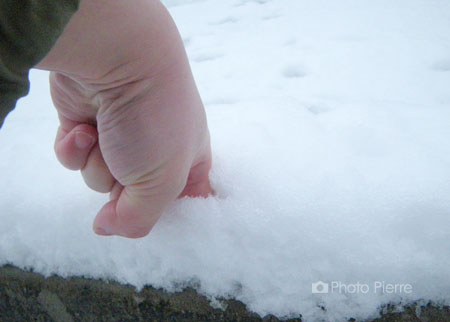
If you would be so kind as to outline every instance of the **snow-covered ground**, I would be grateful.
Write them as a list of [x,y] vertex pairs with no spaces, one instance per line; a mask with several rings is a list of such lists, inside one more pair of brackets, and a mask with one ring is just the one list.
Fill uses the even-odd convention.
[[[250,309],[262,315],[271,313],[281,317],[301,314],[306,321],[374,317],[382,304],[430,300],[450,304],[450,2],[446,0],[202,0],[166,0],[180,29],[209,118],[214,158],[212,180],[218,196],[207,199],[186,199],[175,202],[148,237],[138,240],[98,237],[91,230],[92,219],[108,197],[86,189],[79,174],[64,169],[55,159],[52,148],[57,121],[49,95],[46,72],[31,73],[32,87],[30,95],[21,101],[0,132],[0,264],[11,263],[45,274],[76,275],[113,279],[140,287],[146,284],[173,290],[192,284],[213,300],[217,296],[233,297],[246,303]],[[329,294],[312,294],[312,284],[318,281],[329,283]],[[394,291],[388,284],[398,284]]]

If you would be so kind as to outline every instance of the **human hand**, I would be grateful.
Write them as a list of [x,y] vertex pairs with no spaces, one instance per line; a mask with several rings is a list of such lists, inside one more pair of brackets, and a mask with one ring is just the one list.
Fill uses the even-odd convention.
[[60,124],[55,143],[56,154],[61,163],[69,169],[80,170],[87,185],[98,192],[110,192],[110,201],[99,212],[94,222],[95,233],[102,235],[117,235],[134,238],[147,235],[169,203],[178,197],[189,196],[208,196],[212,191],[208,177],[211,164],[211,153],[209,136],[204,109],[192,76],[183,45],[175,26],[165,8],[156,0],[136,0],[132,2],[117,0],[83,0],[81,6],[52,50],[37,68],[51,70],[50,80],[52,97],[60,119]]

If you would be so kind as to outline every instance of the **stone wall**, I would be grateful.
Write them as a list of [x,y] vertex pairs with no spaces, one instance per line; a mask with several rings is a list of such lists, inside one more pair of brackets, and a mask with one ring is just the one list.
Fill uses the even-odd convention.
[[[258,321],[280,321],[272,316],[261,317],[246,310],[245,305],[238,301],[232,300],[222,300],[226,310],[213,309],[206,298],[198,294],[191,288],[178,293],[169,293],[146,286],[141,292],[136,292],[133,287],[111,282],[76,277],[67,279],[55,276],[46,278],[38,274],[21,270],[11,266],[0,267],[0,322],[19,321],[53,321],[57,322],[86,321]],[[373,321],[407,321],[450,322],[450,307],[439,308],[432,305],[420,308],[421,313],[419,317],[414,306],[408,308],[402,313],[388,313],[390,308],[385,308],[381,318]],[[301,318],[286,321],[301,321]]]

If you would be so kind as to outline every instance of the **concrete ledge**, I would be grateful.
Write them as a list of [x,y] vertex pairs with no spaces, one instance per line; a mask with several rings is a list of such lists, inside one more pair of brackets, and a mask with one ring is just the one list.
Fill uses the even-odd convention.
[[[4,322],[15,321],[53,321],[57,322],[86,321],[268,321],[272,322],[280,320],[272,316],[262,318],[246,309],[245,305],[238,301],[232,300],[224,300],[225,311],[211,307],[207,299],[189,288],[179,293],[169,293],[146,286],[141,292],[136,292],[133,287],[119,284],[115,282],[108,282],[77,277],[66,279],[55,276],[47,278],[35,273],[24,271],[9,265],[0,268],[0,321]],[[387,307],[383,309],[382,317],[373,321],[386,322],[415,321],[440,322],[450,322],[450,306],[440,308],[430,304],[421,308],[421,315],[417,316],[415,306],[408,307],[403,313],[394,313]],[[302,321],[298,318],[286,321]]]

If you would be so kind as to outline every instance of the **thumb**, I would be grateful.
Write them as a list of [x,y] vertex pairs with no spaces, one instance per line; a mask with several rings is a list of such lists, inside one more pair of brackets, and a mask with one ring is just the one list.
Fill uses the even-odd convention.
[[138,238],[146,236],[151,230],[158,220],[166,205],[175,198],[158,194],[144,197],[137,197],[132,195],[126,187],[125,187],[120,194],[119,198],[108,202],[100,211],[94,220],[93,229],[97,234],[105,236],[117,235],[130,238]]

